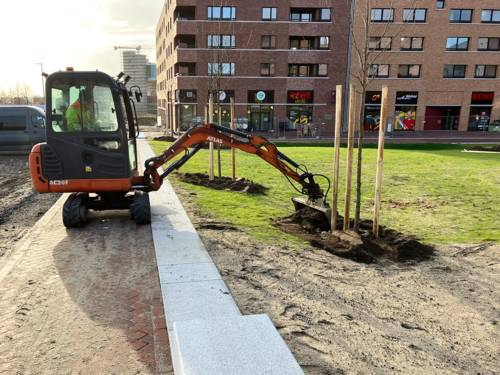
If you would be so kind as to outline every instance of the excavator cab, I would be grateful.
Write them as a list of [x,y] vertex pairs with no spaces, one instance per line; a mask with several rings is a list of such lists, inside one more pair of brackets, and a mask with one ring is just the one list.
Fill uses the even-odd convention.
[[134,183],[143,181],[138,176],[137,150],[136,139],[139,132],[132,92],[126,88],[125,79],[115,79],[104,73],[96,71],[88,72],[63,71],[48,76],[46,84],[46,114],[47,120],[46,143],[35,145],[30,156],[30,169],[34,186],[38,192],[72,192],[64,206],[62,219],[67,227],[81,226],[86,222],[88,209],[100,210],[109,209],[131,209],[132,216],[138,223],[149,222],[149,205],[146,193],[134,189]]

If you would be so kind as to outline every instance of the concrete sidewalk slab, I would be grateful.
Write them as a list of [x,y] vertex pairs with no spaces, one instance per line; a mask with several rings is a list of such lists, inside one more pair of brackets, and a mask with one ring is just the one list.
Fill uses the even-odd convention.
[[230,374],[247,375],[298,375],[303,373],[293,356],[267,315],[243,316],[245,317],[178,322],[174,322],[175,344],[179,351],[181,373],[188,375],[226,375]]
[[[230,374],[302,374],[300,367],[268,317],[264,315],[242,317],[239,310],[229,291],[168,180],[164,180],[160,190],[149,195],[151,206],[151,225],[158,267],[172,358],[175,374],[200,374],[207,375]],[[152,150],[145,140],[139,140],[139,149],[143,160],[153,156]]]
[[214,264],[210,262],[210,263],[180,264],[176,264],[168,266],[159,266],[160,278],[160,283],[173,283],[194,282],[199,281],[220,280],[221,277],[217,269]]

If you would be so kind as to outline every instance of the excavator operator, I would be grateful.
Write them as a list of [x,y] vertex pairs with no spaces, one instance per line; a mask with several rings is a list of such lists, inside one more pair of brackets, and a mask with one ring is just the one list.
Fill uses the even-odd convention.
[[80,91],[79,98],[68,107],[66,111],[65,115],[67,126],[67,131],[74,132],[92,128],[95,124],[95,117],[93,113],[93,102],[94,104],[93,96],[91,88],[86,88]]

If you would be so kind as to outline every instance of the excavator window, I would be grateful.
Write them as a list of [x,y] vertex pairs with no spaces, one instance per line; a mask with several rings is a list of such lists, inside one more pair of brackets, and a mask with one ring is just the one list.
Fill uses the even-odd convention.
[[117,132],[119,127],[115,104],[111,89],[108,84],[88,81],[75,82],[74,79],[70,82],[63,80],[58,81],[54,81],[51,89],[52,99],[51,101],[52,121],[51,125],[54,132]]

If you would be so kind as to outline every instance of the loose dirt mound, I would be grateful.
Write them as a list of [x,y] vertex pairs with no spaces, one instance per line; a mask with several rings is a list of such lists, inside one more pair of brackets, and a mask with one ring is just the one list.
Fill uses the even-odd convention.
[[478,145],[476,146],[472,146],[467,148],[466,150],[469,151],[476,151],[495,152],[500,152],[500,145],[494,145],[486,146],[482,145]]
[[176,138],[172,136],[161,136],[153,138],[154,141],[174,142],[176,141]]
[[254,195],[261,195],[265,194],[268,188],[245,178],[241,178],[234,181],[228,177],[217,177],[211,182],[208,175],[199,173],[176,173],[176,175],[181,181],[200,186],[212,188],[218,190],[225,190],[236,191]]
[[346,232],[341,232],[343,218],[340,218],[337,229],[333,234],[329,232],[330,226],[323,213],[314,210],[307,206],[290,216],[276,220],[274,224],[283,231],[297,236],[308,241],[314,246],[324,249],[336,255],[365,263],[371,263],[376,262],[380,259],[389,259],[397,261],[426,260],[434,254],[434,248],[421,243],[414,237],[383,227],[381,228],[379,239],[374,238],[371,221],[364,221],[360,223],[360,233]]

